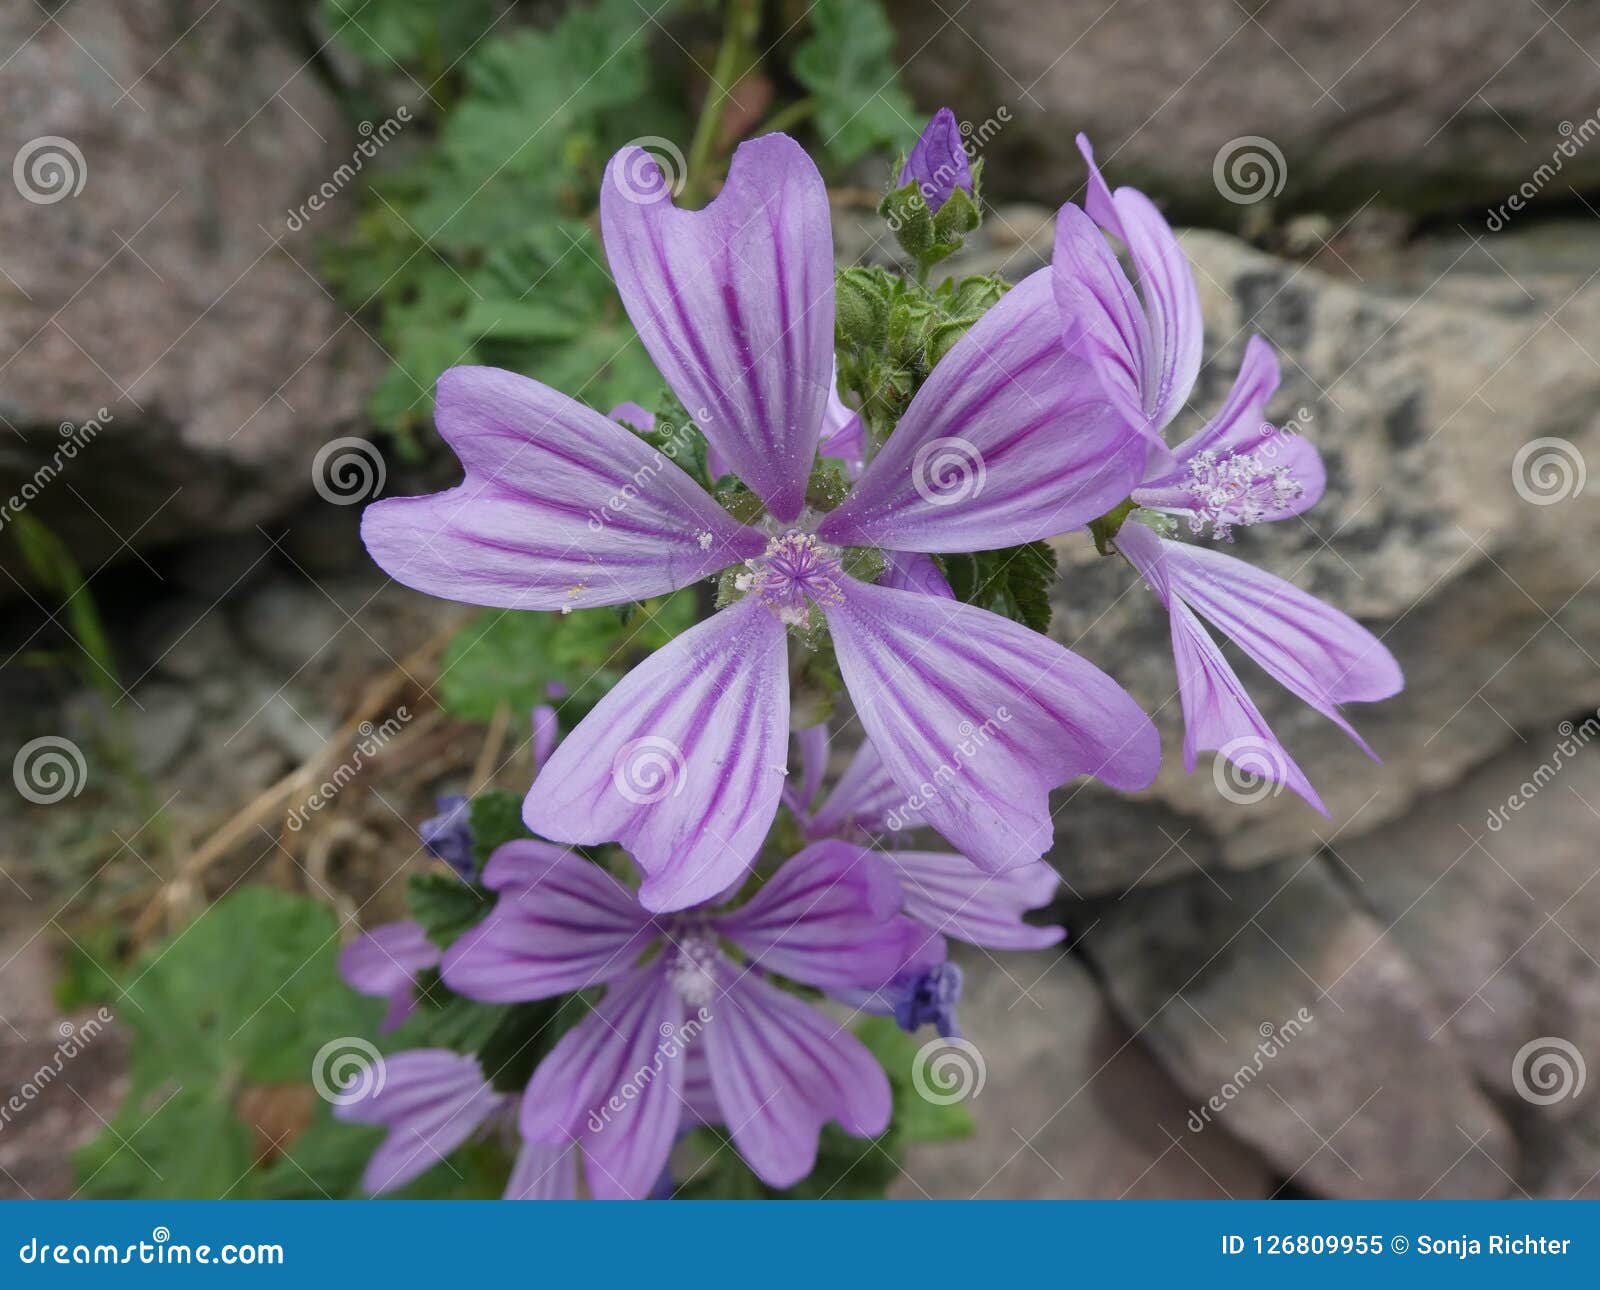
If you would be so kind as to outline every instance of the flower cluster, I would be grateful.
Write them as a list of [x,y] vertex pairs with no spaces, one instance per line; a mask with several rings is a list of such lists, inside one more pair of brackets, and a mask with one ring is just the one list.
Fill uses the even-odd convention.
[[[566,612],[636,602],[703,582],[716,608],[624,676],[556,747],[550,718],[521,816],[533,836],[497,848],[480,875],[491,912],[443,952],[410,924],[377,929],[347,951],[346,975],[403,1020],[420,973],[436,972],[451,993],[495,1005],[580,997],[587,1012],[545,1050],[518,1099],[475,1060],[439,1049],[394,1056],[384,1090],[343,1113],[390,1127],[366,1184],[388,1191],[486,1128],[522,1141],[508,1195],[574,1195],[580,1173],[593,1196],[651,1195],[684,1128],[718,1125],[764,1183],[787,1187],[811,1171],[824,1122],[868,1138],[888,1125],[891,1093],[881,1066],[835,1015],[842,1004],[956,1035],[960,971],[945,958],[947,936],[994,948],[1038,948],[1063,934],[1022,920],[1053,897],[1051,790],[1085,775],[1121,791],[1147,788],[1161,763],[1153,722],[1111,676],[1029,624],[987,580],[957,577],[958,568],[1002,569],[1049,539],[1084,530],[1135,568],[1169,610],[1189,769],[1209,749],[1325,808],[1227,664],[1202,619],[1361,744],[1338,705],[1393,695],[1402,679],[1384,646],[1346,615],[1214,548],[1243,527],[1299,515],[1324,491],[1317,450],[1264,419],[1279,373],[1267,341],[1254,336],[1223,408],[1175,447],[1165,438],[1195,386],[1203,335],[1194,275],[1171,229],[1144,194],[1106,186],[1090,152],[1087,200],[1061,208],[1053,262],[1012,287],[984,278],[928,289],[925,270],[976,224],[975,177],[947,110],[900,165],[898,187],[951,224],[913,252],[918,279],[855,277],[836,294],[828,200],[820,174],[795,141],[776,133],[741,145],[719,196],[701,211],[682,210],[646,154],[627,148],[610,162],[600,201],[605,247],[623,304],[703,452],[662,454],[656,414],[632,403],[604,416],[536,381],[494,368],[454,368],[439,379],[436,424],[466,470],[457,488],[370,505],[362,533],[372,557],[397,581],[434,595],[502,609]],[[828,731],[815,723],[818,690],[825,708],[844,696],[863,736],[850,766],[823,795]],[[446,802],[424,839],[465,878],[475,876],[463,804]],[[902,846],[906,824],[943,836],[948,852]]]

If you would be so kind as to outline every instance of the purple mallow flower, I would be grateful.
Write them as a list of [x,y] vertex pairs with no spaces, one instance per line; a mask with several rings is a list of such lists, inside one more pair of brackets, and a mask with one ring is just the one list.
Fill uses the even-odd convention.
[[[400,1189],[476,1135],[495,1134],[515,1142],[515,1097],[495,1091],[484,1078],[476,1058],[440,1048],[405,1051],[382,1059],[355,1099],[336,1102],[333,1115],[344,1122],[384,1126],[389,1132],[366,1166],[361,1185],[368,1194],[379,1195]],[[576,1160],[570,1148],[522,1140],[504,1195],[506,1199],[570,1199],[576,1196]]]
[[564,1035],[536,1070],[521,1103],[522,1137],[554,1149],[581,1147],[589,1191],[601,1199],[649,1195],[684,1123],[725,1123],[740,1154],[773,1187],[788,1187],[811,1172],[823,1123],[835,1119],[853,1136],[872,1137],[886,1129],[891,1111],[890,1089],[880,1064],[850,1032],[768,978],[770,972],[825,990],[870,989],[943,961],[944,941],[900,913],[901,891],[888,867],[865,850],[836,840],[812,845],[781,867],[743,907],[716,912],[700,909],[653,917],[608,870],[574,853],[535,841],[514,841],[496,850],[482,878],[500,896],[492,913],[448,950],[442,972],[453,991],[490,1003],[542,999],[605,984],[606,992],[587,1017]]
[[[1308,440],[1267,423],[1264,409],[1279,384],[1279,366],[1266,340],[1251,337],[1234,387],[1216,416],[1176,448],[1167,447],[1162,433],[1189,399],[1199,368],[1204,329],[1192,270],[1169,225],[1145,195],[1127,187],[1111,192],[1100,175],[1086,138],[1078,137],[1090,173],[1085,210],[1066,204],[1059,215],[1053,270],[1056,296],[1069,345],[1094,369],[1107,395],[1150,446],[1146,471],[1130,497],[1140,507],[1166,516],[1196,537],[1230,540],[1234,528],[1296,516],[1320,499],[1326,478],[1320,456]],[[1279,578],[1217,551],[1161,537],[1134,512],[1114,541],[1168,608],[1185,726],[1185,765],[1192,771],[1198,750],[1215,750],[1246,774],[1291,787],[1319,811],[1327,812],[1315,790],[1270,729],[1200,620],[1209,620],[1284,686],[1347,733],[1368,755],[1376,757],[1337,709],[1344,702],[1380,700],[1400,691],[1403,676],[1388,649],[1354,620]],[[1123,243],[1139,280],[1137,295],[1101,231]]]
[[916,181],[923,199],[931,212],[937,212],[958,187],[971,195],[974,187],[963,135],[956,117],[947,106],[936,111],[909,154],[897,182],[902,187]]
[[347,984],[359,993],[389,1000],[389,1006],[380,1028],[381,1032],[391,1031],[404,1022],[414,1009],[417,974],[440,963],[443,951],[428,938],[421,924],[410,920],[403,920],[373,927],[343,948],[339,962],[340,974]]
[[[604,240],[623,303],[662,374],[730,469],[767,507],[759,526],[736,521],[674,464],[624,428],[539,383],[493,368],[454,368],[439,379],[436,422],[467,470],[462,485],[434,496],[382,500],[366,510],[362,534],[375,560],[398,581],[430,593],[484,605],[555,611],[647,599],[739,566],[737,601],[660,649],[612,690],[551,757],[526,799],[524,817],[536,834],[572,844],[622,843],[646,873],[639,899],[652,911],[682,909],[713,898],[741,879],[765,837],[783,788],[789,705],[786,625],[824,615],[854,707],[895,783],[908,795],[925,783],[943,786],[921,809],[927,821],[981,867],[997,871],[1036,860],[1050,841],[1049,790],[1085,773],[1123,790],[1147,786],[1160,762],[1155,730],[1133,701],[1100,670],[1037,632],[904,580],[868,584],[845,572],[846,547],[878,548],[898,558],[1003,548],[1077,528],[1126,498],[1144,461],[1143,445],[1096,391],[1083,362],[1064,350],[1048,269],[1012,288],[940,362],[840,507],[820,516],[805,505],[833,373],[833,261],[826,190],[813,164],[790,138],[774,134],[740,145],[719,198],[697,213],[674,208],[666,182],[636,148],[614,157],[600,197]],[[618,169],[655,176],[653,189],[617,182]]]

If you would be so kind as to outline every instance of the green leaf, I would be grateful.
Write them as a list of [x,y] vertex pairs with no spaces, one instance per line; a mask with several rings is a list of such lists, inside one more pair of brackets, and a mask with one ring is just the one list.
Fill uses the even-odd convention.
[[892,28],[878,0],[818,0],[810,9],[811,35],[795,52],[792,71],[816,100],[816,125],[826,151],[841,164],[848,164],[876,149],[890,151],[908,144],[917,135],[916,110],[899,83]]
[[502,0],[322,0],[323,17],[334,38],[360,60],[386,72],[395,72],[403,64],[416,63],[425,71],[441,71],[468,50],[491,27],[503,6]]
[[329,1040],[374,1033],[383,1004],[351,993],[337,977],[339,938],[333,914],[319,902],[264,887],[240,887],[171,937],[149,949],[128,971],[117,1015],[130,1031],[127,1096],[109,1128],[78,1155],[75,1162],[83,1194],[96,1197],[254,1196],[254,1136],[237,1111],[240,1096],[251,1086],[308,1083],[318,1050]]
[[480,886],[462,881],[454,872],[433,871],[411,874],[407,882],[406,897],[411,915],[424,929],[430,940],[445,948],[486,916],[494,903],[493,895]]
[[490,789],[481,792],[472,798],[469,804],[469,819],[473,840],[473,854],[478,873],[496,848],[509,841],[534,837],[523,822],[521,813],[522,799],[518,794],[505,790]]
[[438,688],[442,703],[453,714],[468,720],[488,721],[502,702],[523,713],[546,701],[551,683],[563,685],[567,692],[560,705],[564,724],[573,725],[625,674],[635,660],[655,650],[693,623],[695,611],[692,589],[648,601],[630,623],[609,608],[579,610],[568,615],[495,610],[480,615],[459,632],[447,648]]
[[1049,593],[1057,577],[1057,559],[1053,549],[1047,542],[1039,541],[1012,548],[939,558],[941,565],[957,599],[994,611],[1042,633],[1048,631],[1052,612]]

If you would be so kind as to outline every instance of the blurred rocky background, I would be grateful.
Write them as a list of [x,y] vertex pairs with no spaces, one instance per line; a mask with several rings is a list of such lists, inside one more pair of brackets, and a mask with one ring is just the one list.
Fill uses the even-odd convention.
[[[1222,794],[1207,757],[1185,774],[1165,615],[1124,566],[1064,540],[1054,633],[1113,673],[1158,717],[1169,759],[1154,790],[1129,800],[1083,787],[1061,796],[1056,850],[1071,941],[1054,953],[968,959],[968,1032],[987,1064],[972,1143],[913,1153],[896,1195],[1600,1197],[1600,882],[1600,508],[1586,479],[1600,436],[1600,13],[1511,0],[1420,0],[1413,4],[974,0],[960,9],[890,0],[895,59],[917,110],[951,105],[983,159],[988,218],[961,265],[1020,276],[1048,260],[1055,204],[1082,195],[1074,132],[1088,131],[1113,181],[1143,186],[1183,225],[1207,312],[1207,358],[1194,414],[1221,401],[1252,331],[1284,354],[1285,383],[1270,410],[1314,438],[1330,468],[1327,497],[1301,520],[1238,534],[1238,552],[1355,614],[1383,638],[1406,670],[1405,693],[1354,718],[1382,764],[1237,658],[1263,713],[1323,792],[1329,821],[1287,793]],[[373,215],[355,183],[294,219],[399,106],[424,122],[387,145],[401,159],[422,148],[452,68],[487,34],[547,25],[564,5],[487,5],[475,31],[439,42],[438,80],[341,51],[323,5],[69,1],[9,6],[0,17],[0,156],[16,159],[0,215],[0,498],[50,474],[0,530],[0,750],[11,767],[39,739],[68,740],[66,792],[0,792],[0,1093],[46,1063],[87,1005],[61,984],[130,951],[234,883],[264,879],[314,892],[345,911],[378,900],[438,787],[519,779],[518,741],[434,704],[441,647],[464,613],[386,584],[355,539],[359,508],[319,487],[333,442],[357,436],[382,450],[352,463],[406,493],[450,479],[452,465],[422,431],[416,452],[374,434],[372,394],[395,359],[391,337],[336,283],[339,240]],[[0,1134],[0,1195],[70,1194],[63,1148],[93,1137],[118,1100],[120,1040],[110,1033]],[[316,830],[286,830],[285,806],[396,703],[417,715]],[[841,263],[883,259],[881,158],[837,171],[836,235]],[[655,34],[650,57],[690,67],[704,35],[692,11]]]

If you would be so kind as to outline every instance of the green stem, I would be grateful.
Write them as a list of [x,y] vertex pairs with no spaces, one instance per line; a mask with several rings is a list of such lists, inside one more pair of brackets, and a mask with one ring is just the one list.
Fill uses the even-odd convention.
[[807,97],[793,102],[775,113],[754,132],[760,135],[787,131],[807,120],[814,113],[816,106],[815,98]]
[[697,197],[707,196],[709,188],[706,179],[723,116],[733,88],[748,69],[751,48],[759,26],[760,10],[759,0],[728,0],[724,22],[724,32],[705,101],[692,138],[687,167],[688,184]]

